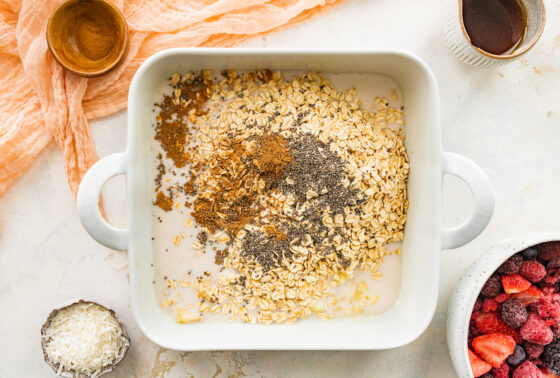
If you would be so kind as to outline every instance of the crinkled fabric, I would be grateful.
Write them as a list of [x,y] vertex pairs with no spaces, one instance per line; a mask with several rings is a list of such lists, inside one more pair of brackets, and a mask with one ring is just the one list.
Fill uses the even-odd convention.
[[0,196],[4,193],[11,183],[26,171],[47,144],[54,139],[63,154],[69,185],[75,196],[82,177],[98,157],[88,126],[88,120],[110,114],[126,107],[129,83],[140,64],[156,52],[173,47],[229,47],[253,37],[282,29],[315,16],[341,2],[342,0],[124,0],[114,1],[126,17],[130,30],[130,48],[124,63],[105,76],[89,79],[76,76],[62,69],[49,53],[45,36],[47,20],[62,0],[0,0],[0,111]]

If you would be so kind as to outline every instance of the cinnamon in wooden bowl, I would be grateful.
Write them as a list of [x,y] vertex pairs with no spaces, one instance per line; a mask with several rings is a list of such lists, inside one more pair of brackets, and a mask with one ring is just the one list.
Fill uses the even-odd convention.
[[107,0],[68,0],[60,5],[55,11],[49,20],[47,28],[47,40],[49,49],[54,57],[63,67],[80,76],[93,77],[107,73],[121,62],[127,52],[129,40],[127,24],[121,12]]

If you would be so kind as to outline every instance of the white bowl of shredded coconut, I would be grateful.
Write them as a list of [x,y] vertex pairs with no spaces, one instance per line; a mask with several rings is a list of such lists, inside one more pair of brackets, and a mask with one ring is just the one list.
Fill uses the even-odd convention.
[[53,369],[57,376],[66,378],[83,377],[97,377],[112,370],[124,357],[130,345],[130,341],[123,325],[118,319],[113,311],[93,302],[80,300],[71,304],[54,309],[49,315],[41,330],[41,343],[45,360]]

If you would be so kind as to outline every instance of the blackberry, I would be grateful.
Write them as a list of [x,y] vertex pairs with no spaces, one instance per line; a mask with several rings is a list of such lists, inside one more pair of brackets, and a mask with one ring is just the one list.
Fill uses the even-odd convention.
[[522,251],[521,253],[525,259],[530,260],[530,259],[534,259],[536,258],[538,253],[536,248],[530,247],[532,248],[528,248]]
[[523,261],[523,260],[522,256],[516,254],[512,256],[501,265],[497,270],[500,273],[508,275],[519,273],[520,265]]
[[482,305],[482,300],[479,298],[477,298],[474,305],[473,310],[473,312],[479,311],[481,309]]
[[560,258],[560,242],[548,242],[546,243],[542,243],[537,246],[538,254],[538,259],[545,261],[549,261],[555,258]]
[[515,298],[510,298],[503,303],[501,310],[501,317],[504,323],[513,328],[516,329],[520,327],[527,321],[528,315],[527,309],[523,305],[519,299]]
[[545,346],[542,354],[541,359],[544,363],[550,372],[556,375],[560,375],[560,340],[556,340],[551,343]]
[[517,367],[518,366],[525,360],[526,356],[526,354],[524,350],[521,346],[517,345],[516,344],[513,354],[508,357],[507,359],[507,363],[513,367]]
[[502,283],[500,277],[497,275],[492,275],[487,281],[483,287],[481,291],[481,294],[486,297],[494,297],[498,295],[499,295],[502,290]]
[[552,325],[554,326],[551,326],[551,329],[555,338],[560,338],[560,326],[556,325]]
[[549,270],[554,269],[560,267],[560,258],[555,258],[549,261],[548,261],[547,265],[547,269]]
[[523,347],[527,355],[530,359],[535,360],[539,358],[543,351],[544,347],[541,345],[536,344],[525,341],[523,344]]

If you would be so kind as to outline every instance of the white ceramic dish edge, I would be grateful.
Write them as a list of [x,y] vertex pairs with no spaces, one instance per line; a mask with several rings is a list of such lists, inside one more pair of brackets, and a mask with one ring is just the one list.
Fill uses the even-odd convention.
[[458,282],[448,307],[447,334],[448,349],[455,369],[460,378],[473,378],[468,357],[467,339],[471,313],[480,291],[487,280],[505,260],[514,254],[527,248],[544,242],[560,240],[560,232],[536,232],[507,239],[486,251],[467,269]]
[[[411,54],[397,50],[355,51],[322,51],[242,49],[197,49],[181,48],[164,51],[153,56],[140,67],[131,84],[129,96],[129,123],[127,152],[106,156],[93,166],[83,179],[78,195],[78,211],[84,227],[99,242],[111,248],[129,250],[132,307],[137,322],[144,333],[156,343],[170,349],[186,350],[233,349],[387,349],[404,345],[414,340],[426,329],[435,311],[439,277],[439,252],[442,246],[446,249],[457,248],[475,238],[488,224],[494,208],[493,190],[484,172],[472,161],[460,155],[441,151],[439,108],[439,98],[435,78],[425,63]],[[219,69],[213,62],[219,61],[222,69],[226,67],[242,68],[259,61],[273,69],[300,69],[330,71],[329,67],[336,66],[339,72],[360,72],[359,66],[395,78],[399,84],[405,83],[405,104],[410,105],[407,121],[419,119],[415,132],[407,132],[411,162],[409,223],[418,225],[414,231],[408,226],[409,241],[406,229],[403,249],[419,249],[417,256],[409,255],[403,259],[403,278],[399,298],[392,309],[370,321],[369,317],[360,317],[329,320],[327,335],[325,323],[304,320],[292,326],[259,326],[243,324],[197,325],[181,326],[161,317],[155,298],[147,299],[145,291],[151,288],[150,269],[146,259],[151,226],[139,221],[151,217],[150,202],[138,194],[147,191],[146,172],[142,172],[140,161],[148,157],[138,146],[142,131],[137,129],[142,120],[138,112],[143,111],[137,102],[144,106],[152,104],[145,97],[139,100],[139,93],[146,90],[145,76],[159,64],[166,61],[169,66],[165,68],[167,74],[184,68],[181,62],[188,62],[189,58],[202,64],[207,61],[213,67],[197,67]],[[441,229],[441,184],[443,174],[451,174],[463,179],[472,189],[474,200],[474,212],[470,219],[458,227]],[[119,174],[127,174],[127,229],[119,229],[109,225],[100,215],[97,199],[103,185],[109,178]],[[428,203],[412,201],[412,197],[423,197]],[[415,313],[413,321],[405,316],[414,309]],[[217,331],[229,337],[213,337]],[[413,88],[420,83],[423,88]],[[423,295],[417,295],[419,289]]]

